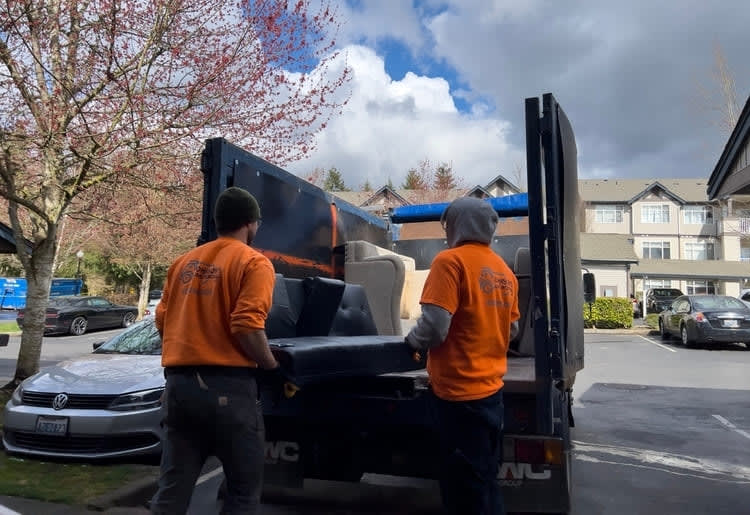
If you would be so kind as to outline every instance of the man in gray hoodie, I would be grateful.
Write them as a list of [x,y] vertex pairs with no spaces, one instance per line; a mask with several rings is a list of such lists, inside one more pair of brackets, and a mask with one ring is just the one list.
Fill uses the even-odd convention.
[[518,305],[518,282],[510,268],[490,247],[498,221],[498,215],[489,203],[473,197],[463,197],[452,202],[442,215],[441,222],[446,233],[449,249],[440,252],[433,261],[421,297],[422,313],[415,326],[405,338],[410,350],[417,353],[428,352],[427,366],[430,382],[434,424],[441,446],[441,462],[440,485],[443,505],[450,514],[504,514],[504,507],[497,477],[502,448],[503,406],[502,392],[503,377],[507,369],[507,352],[509,343],[517,331],[517,322],[520,317]]

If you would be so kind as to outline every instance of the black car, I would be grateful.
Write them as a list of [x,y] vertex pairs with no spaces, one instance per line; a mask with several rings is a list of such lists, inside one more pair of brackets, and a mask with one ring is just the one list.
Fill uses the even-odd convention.
[[667,339],[673,336],[679,336],[684,346],[717,342],[732,343],[745,343],[745,348],[750,350],[750,308],[737,298],[723,295],[685,295],[674,300],[670,308],[660,313],[659,318],[659,327],[662,339]]
[[659,313],[664,310],[669,308],[675,299],[683,295],[681,290],[673,288],[652,288],[647,290],[644,299],[645,314],[654,313]]
[[[83,335],[87,330],[123,327],[128,327],[136,320],[138,313],[138,308],[134,306],[115,305],[102,297],[92,296],[50,296],[46,314],[44,333],[67,333],[75,335]],[[24,319],[24,310],[20,309],[17,315],[17,325],[22,328]]]

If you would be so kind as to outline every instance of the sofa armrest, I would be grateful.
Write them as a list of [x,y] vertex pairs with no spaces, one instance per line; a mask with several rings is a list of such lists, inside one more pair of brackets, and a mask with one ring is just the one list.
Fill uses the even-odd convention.
[[345,274],[346,282],[362,285],[366,292],[369,305],[377,328],[380,335],[401,335],[401,299],[404,283],[405,272],[403,261],[396,255],[379,255],[365,258],[361,261],[345,263]]

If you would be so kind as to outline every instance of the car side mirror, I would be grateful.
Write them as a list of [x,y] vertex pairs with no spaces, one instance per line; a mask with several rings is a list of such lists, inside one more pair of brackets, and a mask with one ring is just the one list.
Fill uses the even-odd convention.
[[95,342],[92,344],[93,348],[93,350],[96,350],[104,344],[104,342],[102,341],[98,342]]

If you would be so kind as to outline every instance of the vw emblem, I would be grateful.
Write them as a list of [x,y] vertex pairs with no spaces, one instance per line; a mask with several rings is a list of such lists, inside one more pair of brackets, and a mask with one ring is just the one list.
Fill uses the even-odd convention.
[[67,394],[61,393],[54,397],[52,404],[52,407],[56,410],[60,410],[66,407],[69,399]]

